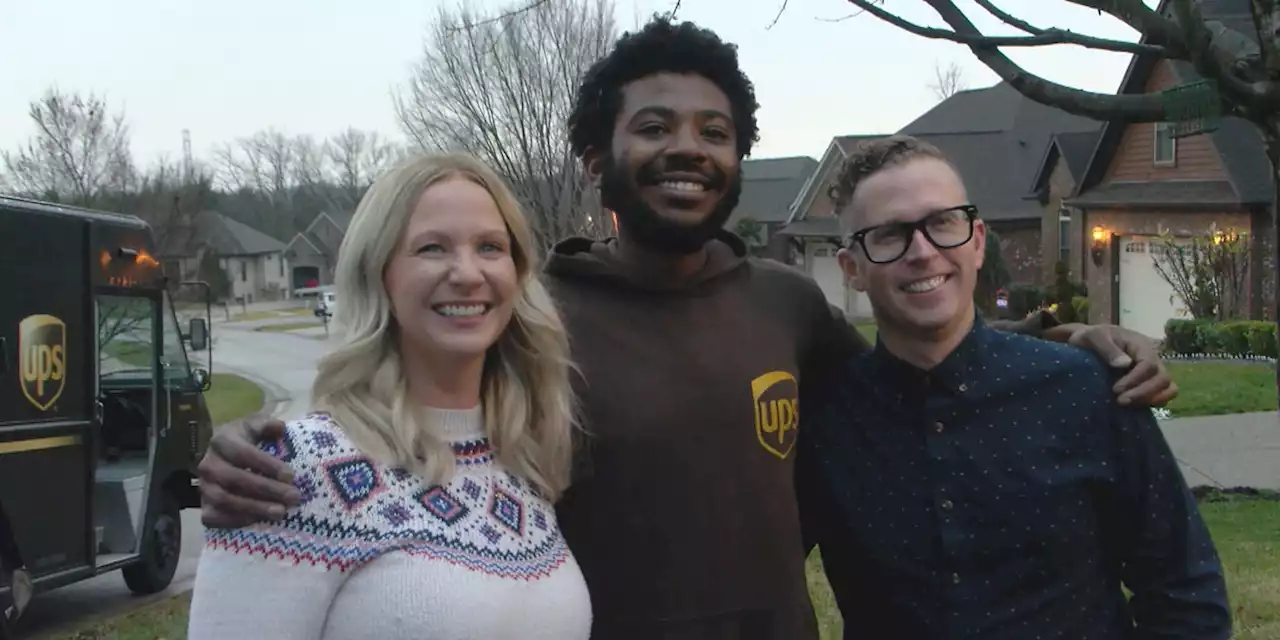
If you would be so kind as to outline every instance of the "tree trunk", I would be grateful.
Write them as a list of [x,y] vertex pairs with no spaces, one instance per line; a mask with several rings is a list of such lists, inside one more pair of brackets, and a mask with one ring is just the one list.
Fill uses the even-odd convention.
[[[1277,340],[1280,344],[1280,119],[1273,118],[1269,125],[1262,128],[1268,157],[1271,166],[1273,198],[1271,207],[1272,225],[1272,245],[1269,252],[1272,261],[1273,279],[1271,285],[1273,300],[1273,319],[1277,328]],[[1276,364],[1276,388],[1278,401],[1280,399],[1280,357]],[[1264,253],[1262,260],[1268,256]]]

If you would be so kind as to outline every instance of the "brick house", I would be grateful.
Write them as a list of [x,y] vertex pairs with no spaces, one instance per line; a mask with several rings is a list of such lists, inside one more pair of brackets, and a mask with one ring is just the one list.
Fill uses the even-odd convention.
[[321,286],[333,284],[333,277],[339,249],[353,214],[321,212],[303,231],[296,234],[287,245],[286,253],[292,265],[292,271],[290,275],[291,289],[305,288],[312,281]]
[[166,238],[162,258],[167,274],[176,280],[201,278],[202,263],[210,252],[216,257],[218,265],[226,276],[229,288],[225,293],[228,299],[248,302],[285,299],[289,297],[288,280],[288,263],[284,243],[250,226],[215,211],[205,211],[196,215],[189,224],[174,230]]
[[[1047,155],[1038,177],[1039,201],[1065,220],[1059,228],[1071,234],[1065,250],[1074,272],[1084,274],[1090,301],[1090,323],[1115,323],[1161,339],[1166,320],[1184,315],[1171,287],[1158,273],[1149,249],[1162,229],[1178,237],[1202,236],[1213,228],[1249,234],[1251,253],[1242,312],[1252,318],[1270,318],[1274,307],[1274,240],[1271,172],[1260,135],[1252,125],[1235,117],[1222,119],[1216,131],[1187,137],[1173,137],[1170,123],[1108,123],[1102,129],[1084,172],[1072,168],[1071,152]],[[1121,93],[1154,92],[1197,79],[1189,63],[1135,56],[1121,85]],[[1249,34],[1253,29],[1247,1],[1201,4],[1207,19],[1219,19]]]
[[[1064,145],[1077,145],[1078,136],[1096,135],[1100,123],[1031,101],[1003,82],[990,87],[956,93],[899,131],[938,146],[958,168],[984,221],[1000,235],[1003,254],[1014,283],[1041,284],[1051,281],[1057,253],[1044,253],[1044,205],[1027,195],[1052,141],[1065,139]],[[777,257],[800,266],[821,284],[830,301],[855,316],[869,314],[869,307],[862,295],[847,288],[834,256],[842,239],[827,190],[843,161],[861,142],[883,137],[879,134],[840,136],[832,140],[815,173],[792,207],[790,219],[781,234],[790,240],[790,251],[780,250]]]

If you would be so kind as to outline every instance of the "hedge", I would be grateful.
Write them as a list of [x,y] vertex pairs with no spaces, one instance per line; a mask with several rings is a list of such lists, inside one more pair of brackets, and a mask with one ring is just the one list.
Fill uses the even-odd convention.
[[1220,322],[1209,320],[1181,319],[1170,319],[1165,326],[1164,350],[1168,353],[1181,356],[1211,356],[1235,358],[1277,358],[1278,348],[1276,326],[1273,322],[1257,321],[1236,321]]

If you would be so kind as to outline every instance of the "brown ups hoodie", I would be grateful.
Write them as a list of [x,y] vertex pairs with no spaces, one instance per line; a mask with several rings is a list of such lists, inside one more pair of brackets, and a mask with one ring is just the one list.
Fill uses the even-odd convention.
[[617,260],[615,243],[573,238],[558,244],[548,264],[549,282],[564,315],[582,378],[578,387],[584,430],[574,483],[557,508],[561,527],[586,577],[594,608],[593,640],[815,640],[818,636],[806,583],[799,520],[793,486],[794,446],[803,424],[797,385],[824,365],[868,347],[866,342],[829,306],[816,283],[785,264],[749,258],[741,240],[727,232],[709,244],[709,261],[697,276],[676,281],[642,276]]

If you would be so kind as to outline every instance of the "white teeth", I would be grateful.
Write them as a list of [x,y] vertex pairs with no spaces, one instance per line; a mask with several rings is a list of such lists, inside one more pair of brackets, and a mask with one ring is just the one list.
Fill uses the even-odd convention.
[[439,313],[446,316],[473,316],[483,314],[486,309],[486,305],[482,304],[477,304],[473,305],[442,305],[434,308]]
[[942,285],[946,280],[946,276],[938,276],[928,279],[916,281],[903,286],[902,290],[912,293],[921,293],[930,291]]
[[705,190],[704,185],[695,182],[679,181],[665,181],[659,184],[662,188],[671,190],[691,192],[701,192]]

